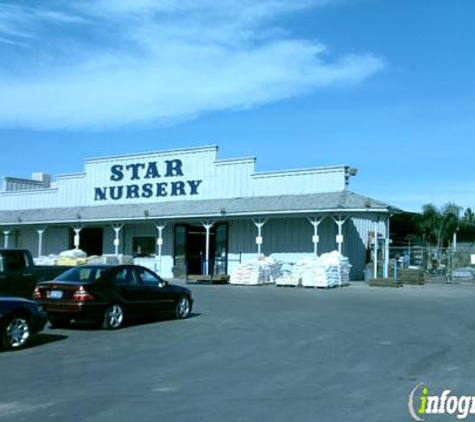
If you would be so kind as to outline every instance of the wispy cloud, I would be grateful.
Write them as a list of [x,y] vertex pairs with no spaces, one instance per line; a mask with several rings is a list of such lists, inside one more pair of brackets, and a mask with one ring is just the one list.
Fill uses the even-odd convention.
[[225,0],[219,2],[208,0],[195,1],[187,0],[85,0],[65,7],[64,2],[43,0],[36,8],[8,5],[0,6],[0,49],[0,127],[16,126],[45,129],[99,129],[130,125],[167,124],[195,117],[201,113],[229,109],[249,108],[299,95],[330,86],[360,83],[384,67],[383,60],[373,55],[351,55],[330,60],[325,46],[318,41],[294,38],[284,27],[283,22],[288,14],[329,4],[332,0]]

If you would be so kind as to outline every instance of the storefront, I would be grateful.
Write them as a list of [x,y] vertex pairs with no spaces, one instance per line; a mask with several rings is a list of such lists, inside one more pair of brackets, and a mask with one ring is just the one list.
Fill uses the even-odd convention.
[[338,166],[275,172],[256,172],[256,158],[219,160],[217,146],[211,146],[143,154],[87,159],[82,173],[57,176],[53,184],[45,173],[34,173],[31,180],[5,177],[0,196],[0,234],[3,238],[2,246],[29,248],[35,256],[42,256],[77,247],[86,251],[89,255],[122,254],[134,255],[138,261],[158,270],[164,277],[181,276],[187,271],[192,274],[227,274],[235,266],[260,254],[271,255],[285,262],[294,262],[300,258],[336,250],[349,257],[352,268],[351,279],[362,279],[369,251],[376,246],[384,260],[389,246],[389,218],[394,209],[385,203],[349,191],[349,183],[356,170],[346,166]]

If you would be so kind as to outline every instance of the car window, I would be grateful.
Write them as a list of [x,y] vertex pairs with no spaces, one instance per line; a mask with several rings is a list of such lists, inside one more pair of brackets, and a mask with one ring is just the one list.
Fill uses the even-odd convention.
[[105,268],[87,267],[74,267],[59,275],[55,279],[66,281],[75,281],[92,282],[101,278],[106,270]]
[[25,255],[23,251],[8,251],[5,258],[7,271],[8,270],[12,271],[16,271],[24,269],[27,265]]
[[133,273],[131,269],[129,268],[123,268],[118,271],[114,279],[115,284],[120,285],[133,285],[137,284]]
[[145,268],[137,268],[137,273],[139,277],[140,282],[145,285],[152,285],[157,286],[160,281],[161,281],[160,277],[159,277],[151,271]]

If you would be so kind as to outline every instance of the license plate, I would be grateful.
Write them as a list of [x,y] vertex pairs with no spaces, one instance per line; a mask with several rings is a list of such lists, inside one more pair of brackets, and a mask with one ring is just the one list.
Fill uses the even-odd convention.
[[51,292],[50,290],[49,298],[52,299],[61,299],[63,295],[63,292],[58,290],[52,290]]

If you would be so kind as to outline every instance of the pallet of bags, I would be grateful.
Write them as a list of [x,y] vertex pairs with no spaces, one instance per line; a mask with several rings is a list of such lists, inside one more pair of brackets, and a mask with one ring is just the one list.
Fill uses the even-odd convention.
[[51,254],[47,256],[41,256],[37,258],[34,258],[34,261],[35,265],[40,266],[53,266],[57,265],[57,263],[58,255],[55,254]]
[[301,281],[302,279],[300,274],[294,270],[294,264],[283,264],[281,270],[281,275],[276,278],[275,282],[276,286],[280,286],[297,287],[301,285]]
[[300,272],[302,279],[302,287],[326,288],[338,287],[349,284],[350,265],[347,257],[345,257],[336,251],[320,255],[318,258],[306,258],[301,260],[298,264],[298,271]]
[[97,255],[93,255],[86,259],[89,264],[119,265],[130,265],[134,264],[134,258],[130,255],[125,255],[121,254],[117,255],[113,254],[104,254],[99,256]]
[[56,261],[58,266],[71,266],[82,265],[87,262],[87,254],[83,250],[77,249],[73,249],[71,250],[67,250],[60,253]]
[[257,259],[241,264],[232,271],[229,280],[229,284],[240,285],[256,285],[273,284],[280,275],[281,263],[275,260],[271,257],[259,256]]

